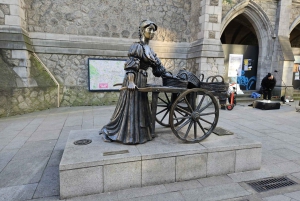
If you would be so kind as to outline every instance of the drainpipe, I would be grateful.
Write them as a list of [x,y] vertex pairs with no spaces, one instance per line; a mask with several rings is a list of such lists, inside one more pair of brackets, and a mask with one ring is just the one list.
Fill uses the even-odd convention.
[[35,53],[33,53],[34,57],[39,61],[50,76],[55,83],[56,83],[57,87],[57,107],[61,106],[60,105],[59,98],[60,100],[59,96],[60,98],[60,86],[58,82],[53,75],[49,70],[39,58]]

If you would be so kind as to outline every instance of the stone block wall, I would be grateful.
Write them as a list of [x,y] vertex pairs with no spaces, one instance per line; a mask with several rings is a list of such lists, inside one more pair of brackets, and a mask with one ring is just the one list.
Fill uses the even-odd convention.
[[10,13],[9,5],[7,4],[0,4],[0,25],[4,25],[5,23],[5,15],[9,15]]
[[[119,95],[119,91],[115,91],[105,92],[98,91],[92,92],[88,90],[88,58],[109,59],[127,59],[127,57],[110,57],[92,56],[84,55],[50,54],[38,54],[39,57],[48,68],[63,87],[62,92],[61,102],[61,106],[100,105],[111,105],[115,104],[118,99]],[[167,70],[176,75],[180,69],[187,66],[186,60],[182,59],[162,59],[161,61]],[[155,84],[162,84],[161,78],[154,77],[152,74],[152,70],[150,67],[148,70],[148,83]]]
[[5,88],[0,88],[0,106],[1,104],[0,113],[0,117],[6,117],[10,116],[23,114],[41,110],[52,108],[57,106],[57,87],[24,87],[20,88],[14,87],[9,87]]
[[290,26],[300,15],[300,2],[296,3],[298,4],[293,4],[292,9],[291,7],[290,20]]
[[61,102],[60,106],[64,107],[75,106],[90,106],[109,105],[114,105],[118,101],[119,95],[119,91],[107,92],[90,92],[86,86],[64,86],[62,92]]
[[195,30],[195,26],[199,13],[191,13],[191,9],[193,9],[193,3],[201,1],[191,0],[159,0],[143,1],[139,0],[133,1],[97,1],[83,0],[77,1],[67,0],[63,1],[49,0],[38,1],[34,0],[25,0],[26,6],[26,13],[29,32],[41,32],[67,34],[95,36],[119,38],[138,38],[138,25],[142,19],[150,19],[157,23],[158,27],[165,27],[158,29],[158,33],[154,40],[162,41],[187,42],[193,40],[193,35],[192,30]]
[[273,28],[275,28],[276,18],[278,5],[278,1],[276,0],[254,0],[254,2],[260,6],[268,17],[270,21]]
[[[276,16],[277,6],[278,8],[277,2],[279,1],[275,0],[254,0],[252,1],[259,5],[268,17],[273,27],[274,28],[275,28]],[[222,9],[222,18],[237,4],[248,1],[249,0],[231,0],[231,3],[225,2],[223,0]]]
[[24,29],[27,29],[27,26],[25,14],[25,4],[24,0],[2,0],[0,3],[0,25],[15,26],[19,26]]
[[20,61],[18,60],[11,59],[11,51],[9,50],[4,50],[0,49],[0,88],[15,87],[17,86],[17,81],[21,82],[21,80],[19,76],[14,72],[13,67],[14,65],[18,65]]
[[[104,57],[100,56],[78,55],[56,54],[38,54],[39,57],[48,68],[52,72],[55,77],[63,86],[68,87],[84,87],[88,90],[88,58],[107,59],[127,59],[127,57]],[[162,64],[164,65],[166,69],[175,75],[179,70],[187,65],[185,59],[161,59]],[[159,83],[161,78],[155,78],[152,74],[151,70],[153,69],[149,68],[148,83]]]
[[[38,61],[30,54],[29,55],[30,60],[25,60],[21,58],[17,58],[15,54],[17,50],[6,50],[0,49],[0,109],[0,117],[4,117],[21,114],[32,112],[40,110],[44,110],[50,108],[56,107],[58,102],[58,91],[57,87],[51,78]],[[16,73],[16,71],[19,71],[18,67],[26,62],[28,67],[24,66],[21,70],[25,69],[29,73],[25,72],[26,74],[31,76],[27,78],[35,82],[35,87],[31,87],[25,86],[22,77],[20,77],[20,72]]]

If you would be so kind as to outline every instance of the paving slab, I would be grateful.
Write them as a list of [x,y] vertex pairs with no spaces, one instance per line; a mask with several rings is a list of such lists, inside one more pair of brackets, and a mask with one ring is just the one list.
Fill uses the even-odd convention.
[[54,147],[56,143],[56,140],[46,140],[44,141],[30,141],[25,143],[21,149],[19,149],[19,150],[13,158],[12,160],[16,160],[33,159],[39,157],[50,157]]
[[296,152],[289,149],[285,149],[287,148],[283,149],[281,149],[273,150],[272,153],[274,153],[274,154],[287,159],[290,160],[295,160],[300,159],[300,154]]
[[292,198],[296,200],[300,200],[300,191],[294,191],[296,192],[287,193],[283,195],[286,196],[290,198]]
[[[65,199],[60,199],[59,196],[50,196],[52,197],[47,197],[34,199],[30,199],[30,200],[31,201],[65,201]],[[29,200],[25,200],[28,201],[29,201]]]
[[52,166],[56,167],[59,167],[59,164],[61,160],[63,154],[63,150],[56,150],[58,151],[53,151],[51,155],[50,159],[47,165],[47,166],[54,167]]
[[134,188],[130,189],[122,190],[115,192],[118,195],[118,199],[121,200],[132,199],[134,198],[148,196],[153,195],[166,193],[168,192],[166,187],[164,186],[166,185],[156,185],[154,186],[150,186],[139,188]]
[[4,149],[0,151],[0,173],[4,168],[11,160],[18,151],[20,149]]
[[24,129],[33,119],[34,118],[31,118],[27,119],[20,119],[17,124],[11,124],[4,129],[4,130],[8,131],[9,130],[20,131]]
[[38,130],[34,132],[28,140],[29,141],[34,141],[51,140],[57,140],[59,137],[61,130],[62,129],[57,129],[55,130]]
[[204,186],[211,186],[225,184],[234,183],[234,180],[228,176],[226,175],[222,175],[220,176],[216,176],[205,178],[198,179],[199,182]]
[[270,177],[272,176],[269,170],[263,169],[262,170],[258,170],[242,172],[238,173],[228,174],[229,177],[235,182],[239,182],[255,180],[261,179],[265,178]]
[[83,117],[81,116],[69,116],[65,122],[64,127],[73,126],[80,126],[82,125],[82,121]]
[[262,199],[265,201],[291,201],[291,198],[283,195],[274,195],[276,196],[272,196],[264,198]]
[[190,189],[203,187],[202,186],[202,184],[197,180],[190,180],[191,181],[174,182],[176,183],[164,184],[164,185],[168,192],[179,191]]
[[16,137],[19,133],[21,131],[17,130],[12,130],[6,129],[0,132],[0,138],[1,140],[6,139],[10,139],[10,141]]
[[24,128],[24,129],[19,132],[18,137],[29,137],[36,131],[39,126],[39,123],[37,122],[34,124],[32,124],[32,121],[31,123]]
[[54,196],[58,196],[59,194],[59,170],[58,166],[54,167],[46,167],[46,169],[44,171],[41,179],[34,194],[33,198],[38,198]]
[[262,167],[269,170],[272,176],[277,176],[300,172],[299,167],[299,165],[291,161],[290,162],[286,162],[273,164],[269,164],[265,165],[263,163]]
[[126,199],[122,199],[119,201],[159,201],[171,201],[169,200],[176,201],[185,201],[184,197],[178,192],[169,192],[171,193],[166,193],[154,195],[147,196],[135,198]]
[[42,176],[44,170],[49,159],[49,157],[36,157],[36,158],[28,160],[29,159],[19,160],[14,160],[10,161],[2,171],[0,174],[0,188],[5,187],[20,185],[35,183],[39,182]]
[[183,191],[181,191],[181,193],[186,201],[192,201],[196,200],[201,201],[209,201],[216,200],[229,199],[236,198],[248,195],[252,194],[251,193],[247,191],[239,185],[235,183],[231,183],[233,184],[227,184],[214,186],[210,186],[196,189],[192,189]]
[[19,149],[25,144],[29,137],[20,137],[18,136],[16,137],[7,144],[7,146],[5,146],[5,149]]
[[[92,195],[77,197],[66,199],[66,201],[116,201],[120,200],[118,199],[118,195],[117,193],[113,193],[107,192],[109,193],[105,193]],[[58,199],[57,201],[59,201]]]
[[272,164],[284,162],[288,162],[289,160],[280,156],[276,155],[271,151],[265,151],[264,153],[263,151],[262,158],[262,163],[265,164]]
[[32,184],[22,185],[14,186],[10,187],[0,188],[0,201],[20,201],[24,200],[31,199],[38,184],[36,183]]

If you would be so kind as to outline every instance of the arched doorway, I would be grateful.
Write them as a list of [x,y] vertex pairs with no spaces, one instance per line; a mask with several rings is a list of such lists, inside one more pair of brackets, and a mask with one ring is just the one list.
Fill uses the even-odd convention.
[[[290,34],[290,40],[291,46],[293,50],[293,52],[299,52],[300,50],[300,24],[296,25]],[[299,54],[295,54],[294,57],[295,58],[293,72],[293,79],[292,84],[294,89],[300,89],[300,56]]]
[[259,46],[258,47],[259,42],[254,28],[251,23],[244,14],[239,14],[233,19],[229,23],[224,30],[221,36],[221,40],[225,57],[224,59],[225,65],[227,68],[228,82],[232,83],[237,82],[242,90],[256,90],[258,60]]
[[221,28],[221,39],[223,34],[223,33],[227,27],[234,19],[238,17],[243,17],[241,22],[247,23],[245,29],[251,29],[252,33],[256,35],[256,38],[258,42],[258,47],[257,72],[257,76],[256,89],[260,88],[260,82],[267,73],[272,71],[272,59],[274,43],[274,30],[268,17],[262,8],[257,4],[253,1],[246,0],[242,0],[241,2],[236,5],[230,10],[222,17]]

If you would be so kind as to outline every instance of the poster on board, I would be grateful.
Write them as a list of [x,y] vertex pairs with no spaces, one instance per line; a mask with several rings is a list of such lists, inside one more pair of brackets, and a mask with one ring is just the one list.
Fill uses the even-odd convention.
[[244,59],[244,71],[250,71],[252,68],[252,59]]
[[243,55],[241,54],[229,54],[229,60],[228,73],[228,77],[234,77],[241,76],[242,67],[243,63]]
[[293,70],[294,73],[299,72],[300,72],[300,64],[298,63],[294,63]]
[[300,80],[299,73],[300,72],[296,72],[295,75],[294,80]]
[[118,87],[114,87],[113,85],[118,83],[122,83],[125,75],[124,66],[126,60],[103,59],[101,59],[89,58],[88,61],[88,72],[89,90],[92,91],[113,90],[118,90]]

